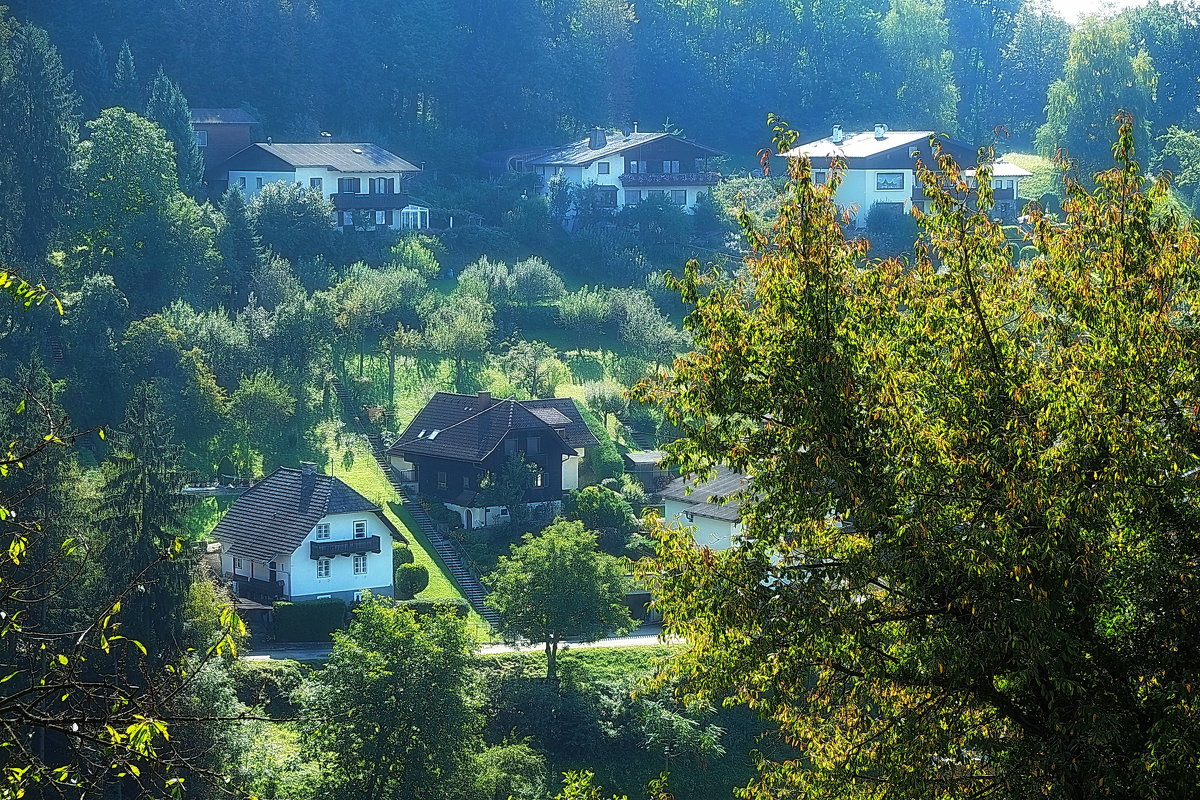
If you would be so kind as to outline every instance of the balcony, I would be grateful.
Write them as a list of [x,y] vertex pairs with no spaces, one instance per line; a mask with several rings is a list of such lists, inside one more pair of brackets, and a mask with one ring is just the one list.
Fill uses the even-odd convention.
[[720,179],[720,174],[715,172],[695,172],[681,173],[625,173],[620,176],[620,181],[624,187],[655,187],[712,186],[718,183]]
[[409,205],[409,196],[402,192],[388,194],[382,193],[337,193],[330,195],[336,211],[375,210],[402,209]]
[[381,541],[378,535],[363,538],[329,541],[310,541],[310,558],[314,560],[324,557],[368,553],[381,553]]
[[262,597],[272,599],[277,599],[286,595],[284,581],[278,580],[273,582],[235,574],[227,571],[224,576],[229,580],[237,583],[237,595],[244,597]]

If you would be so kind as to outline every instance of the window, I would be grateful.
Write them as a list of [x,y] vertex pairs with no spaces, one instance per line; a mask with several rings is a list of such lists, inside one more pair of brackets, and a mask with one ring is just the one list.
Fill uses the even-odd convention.
[[545,486],[545,473],[540,471],[534,476],[534,487],[541,488]]
[[330,527],[329,523],[318,523],[315,529],[315,540],[326,540],[330,539]]
[[354,225],[353,212],[349,211],[341,211],[342,221],[342,225],[348,227]]
[[694,522],[694,513],[689,511],[690,512],[684,512],[684,516],[687,522],[690,523]]
[[652,189],[647,191],[647,199],[659,199],[661,200],[664,196],[664,190],[658,190]]
[[361,603],[363,599],[364,592],[360,591],[353,592],[353,598],[352,602],[357,603]]
[[639,204],[641,198],[641,190],[625,190],[625,203],[630,206]]
[[263,187],[263,178],[261,177],[257,177],[256,180],[256,185],[257,189],[261,190]]
[[208,132],[200,130],[201,131],[194,131],[195,141],[196,146],[202,148],[207,146],[208,140]]
[[331,567],[332,561],[330,558],[322,557],[317,560],[316,571],[316,577],[319,579],[328,579],[331,575]]
[[904,173],[900,172],[892,172],[888,173],[882,172],[876,174],[876,186],[877,190],[904,190]]
[[329,594],[322,594],[317,596],[314,598],[318,600],[327,599],[331,599],[332,596]]
[[610,165],[608,161],[597,162],[597,173],[603,175],[610,174]]
[[360,178],[338,178],[338,189],[339,193],[356,194],[360,192],[361,182]]
[[443,471],[439,471],[437,474],[437,489],[446,489],[448,484],[447,473]]
[[245,188],[247,184],[246,176],[240,176],[238,179],[240,187]]
[[378,227],[386,224],[386,215],[385,211],[381,210],[377,210],[375,213],[375,223]]
[[827,171],[823,170],[815,170],[813,173],[813,179],[814,183],[819,184],[825,184],[827,181]]
[[671,190],[671,201],[676,204],[681,205],[687,205],[687,190]]
[[507,506],[502,506],[499,510],[499,515],[502,517],[509,517],[509,510]]
[[532,454],[540,452],[540,436],[529,436],[527,440],[527,452]]
[[663,173],[680,173],[680,162],[676,160],[663,161]]
[[597,195],[598,207],[606,209],[615,209],[617,206],[617,187],[601,186],[597,188]]
[[1006,179],[1004,188],[1007,189],[1013,189],[1014,184],[1013,180],[1007,180]]
[[277,562],[275,561],[270,561],[268,564],[268,568],[271,570],[277,570]]
[[642,163],[636,160],[630,160],[628,164],[627,172],[631,174],[637,174],[644,171]]
[[471,488],[471,481],[470,476],[463,476],[463,489],[467,489]]
[[353,523],[353,537],[356,539],[366,538],[367,534],[367,524],[366,520],[355,520]]
[[401,227],[405,229],[424,229],[429,227],[429,208],[418,206],[409,206],[401,211]]
[[314,189],[319,191],[323,189],[323,178],[319,177],[311,177],[310,180],[310,189]]
[[232,562],[232,568],[234,572],[236,572],[243,569],[243,562],[241,558],[237,557],[233,557]]
[[362,575],[367,574],[367,556],[364,554],[355,554],[353,558],[353,574],[358,575]]

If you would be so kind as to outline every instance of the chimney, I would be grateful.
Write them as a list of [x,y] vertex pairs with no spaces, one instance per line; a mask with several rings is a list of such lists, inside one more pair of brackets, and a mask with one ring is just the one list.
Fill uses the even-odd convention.
[[635,121],[632,124],[632,133],[637,133],[638,131],[638,123],[639,122]]
[[305,476],[314,475],[316,468],[316,463],[309,461],[300,462],[301,471]]
[[875,139],[880,140],[884,139],[888,128],[887,124],[879,123],[874,124],[874,133]]
[[589,144],[589,149],[596,150],[603,149],[607,144],[607,135],[600,127],[595,128],[590,137]]
[[490,391],[478,391],[477,404],[478,410],[483,411],[490,407],[492,403],[492,397]]
[[839,145],[843,143],[844,137],[842,125],[836,123],[833,127],[833,131],[831,137],[832,142]]

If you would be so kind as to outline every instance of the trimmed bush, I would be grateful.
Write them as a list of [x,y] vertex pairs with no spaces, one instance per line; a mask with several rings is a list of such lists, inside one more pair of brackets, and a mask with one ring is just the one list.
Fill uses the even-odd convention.
[[467,617],[470,607],[468,602],[459,598],[442,598],[429,600],[423,599],[397,600],[396,605],[402,608],[410,609],[418,616],[430,615],[444,609],[450,609],[460,618]]
[[420,592],[427,588],[429,583],[429,574],[426,566],[413,563],[402,564],[396,568],[394,577],[395,589],[395,597],[399,600],[411,600]]
[[411,550],[406,544],[399,542],[393,542],[393,549],[392,553],[393,559],[393,570],[402,565],[414,563],[414,557]]
[[1032,260],[1038,256],[1039,252],[1035,246],[1031,245],[1027,245],[1022,247],[1019,254],[1019,260],[1024,262]]
[[273,626],[275,642],[301,642],[330,641],[332,632],[343,627],[346,614],[346,603],[342,600],[335,597],[294,603],[279,600],[274,604],[273,617]]

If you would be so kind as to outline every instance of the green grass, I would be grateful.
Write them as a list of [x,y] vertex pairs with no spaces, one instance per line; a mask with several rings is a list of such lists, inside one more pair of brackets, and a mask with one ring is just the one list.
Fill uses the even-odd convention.
[[[409,513],[403,508],[395,491],[378,467],[366,443],[357,438],[351,446],[354,453],[354,463],[348,471],[343,467],[340,458],[331,468],[332,473],[344,481],[361,494],[380,505],[386,515],[401,531],[409,541],[413,554],[415,563],[424,565],[429,571],[430,581],[428,587],[417,596],[421,599],[455,598],[466,599],[428,539],[422,534]],[[468,618],[479,635],[489,630],[486,622],[471,608]]]
[[[558,668],[562,677],[582,685],[612,682],[634,675],[650,675],[681,649],[683,645],[652,645],[632,647],[571,649],[568,644],[566,650],[560,649],[558,657]],[[545,654],[541,648],[521,652],[485,655],[485,659],[502,664],[520,665],[529,673],[535,674],[545,669]]]
[[233,500],[226,498],[219,499],[211,497],[197,499],[186,510],[184,516],[184,526],[188,540],[194,542],[203,541],[211,532],[230,505]]

